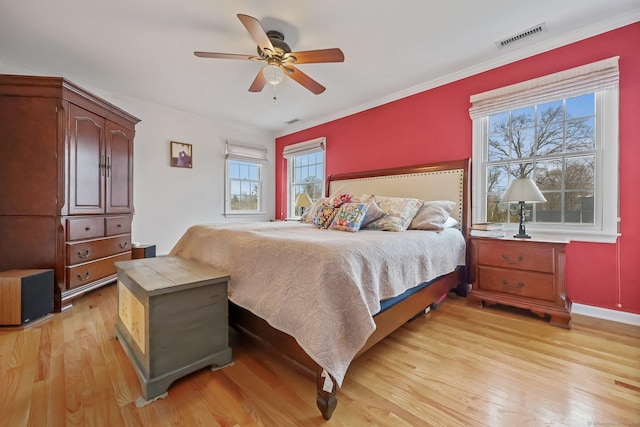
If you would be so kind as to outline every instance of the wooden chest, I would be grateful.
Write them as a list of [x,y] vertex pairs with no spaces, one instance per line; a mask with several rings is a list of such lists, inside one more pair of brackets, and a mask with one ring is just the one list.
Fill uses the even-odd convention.
[[206,366],[221,367],[232,363],[232,354],[228,338],[227,274],[201,263],[177,257],[158,257],[116,262],[118,278],[118,318],[116,326],[117,336],[135,368],[140,380],[144,399],[149,400],[166,392],[173,381]]

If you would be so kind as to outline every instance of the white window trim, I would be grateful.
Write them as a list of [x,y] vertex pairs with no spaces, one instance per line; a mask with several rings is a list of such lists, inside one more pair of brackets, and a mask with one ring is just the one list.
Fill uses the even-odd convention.
[[[579,241],[614,243],[619,235],[619,173],[618,169],[619,155],[619,113],[618,56],[594,63],[476,95],[471,96],[472,106],[469,113],[473,121],[473,139],[472,158],[474,166],[473,171],[472,222],[482,222],[486,220],[486,208],[485,201],[486,179],[488,115],[542,102],[580,95],[591,92],[596,92],[596,111],[599,118],[596,128],[598,145],[596,149],[596,163],[598,168],[596,176],[596,203],[594,207],[595,221],[594,226],[565,225],[559,226],[550,226],[542,223],[528,224],[526,229],[540,238],[557,239],[567,239]],[[506,233],[516,233],[517,223],[507,224]],[[594,81],[588,79],[589,72],[593,74]],[[569,86],[563,86],[563,82]]]
[[323,172],[322,188],[326,188],[326,141],[326,137],[319,137],[314,139],[294,144],[284,147],[283,152],[283,156],[287,161],[287,189],[286,193],[287,201],[287,215],[286,219],[299,219],[299,216],[291,216],[292,197],[291,192],[291,185],[293,173],[293,162],[289,160],[290,158],[301,155],[308,154],[320,151],[324,151],[325,153],[324,157]]
[[[241,217],[264,216],[265,214],[263,207],[263,165],[268,163],[267,148],[244,145],[227,141],[226,145],[225,164],[225,192],[224,217]],[[234,160],[258,164],[259,168],[259,180],[258,197],[259,203],[258,210],[254,211],[238,211],[232,210],[230,205],[231,199],[231,181],[229,175],[229,160]]]

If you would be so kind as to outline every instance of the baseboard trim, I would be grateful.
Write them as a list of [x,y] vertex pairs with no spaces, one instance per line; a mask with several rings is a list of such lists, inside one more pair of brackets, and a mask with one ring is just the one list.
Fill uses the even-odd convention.
[[640,326],[640,314],[631,313],[597,307],[586,305],[573,303],[571,310],[572,314],[578,314],[596,318],[628,324],[636,326]]

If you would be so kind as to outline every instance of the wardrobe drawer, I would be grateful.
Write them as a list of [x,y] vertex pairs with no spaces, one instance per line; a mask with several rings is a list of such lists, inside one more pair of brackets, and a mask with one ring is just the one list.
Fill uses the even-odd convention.
[[110,236],[122,234],[126,234],[131,232],[131,228],[132,216],[119,216],[117,217],[109,217],[105,218],[106,230],[106,235]]
[[478,289],[497,292],[531,298],[541,299],[551,301],[555,300],[554,276],[553,275],[522,271],[483,267],[479,267],[478,272]]
[[68,289],[89,284],[93,282],[111,275],[115,275],[117,270],[113,262],[131,260],[131,252],[127,252],[122,254],[112,256],[81,264],[74,266],[70,266],[66,268],[66,284]]
[[474,243],[481,246],[481,250],[478,251],[478,264],[482,265],[517,269],[538,271],[552,273],[555,271],[554,266],[554,260],[555,254],[553,248],[513,243],[506,245],[487,240],[488,241],[474,240]]
[[119,236],[97,240],[92,240],[81,242],[67,244],[66,257],[67,265],[73,265],[86,262],[127,251],[131,249],[131,235],[128,234]]
[[78,240],[89,239],[99,237],[103,237],[105,232],[105,224],[104,217],[98,217],[94,218],[75,218],[66,220],[67,228],[67,240],[73,241],[74,240]]

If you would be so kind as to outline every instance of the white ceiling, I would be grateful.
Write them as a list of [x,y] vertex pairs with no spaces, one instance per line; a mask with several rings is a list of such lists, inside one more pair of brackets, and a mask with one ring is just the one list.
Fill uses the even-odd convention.
[[[338,0],[311,1],[289,0],[100,0],[0,0],[0,64],[47,75],[62,76],[76,83],[145,100],[232,123],[257,128],[276,136],[285,134],[374,106],[549,49],[640,20],[640,0],[490,0],[404,1]],[[294,51],[340,47],[345,55],[345,63],[300,64],[299,69],[328,88],[324,93],[316,96],[289,78],[277,87],[277,102],[272,102],[273,91],[268,84],[261,93],[248,93],[261,62],[197,58],[192,54],[195,50],[227,53],[256,54],[256,44],[237,18],[240,12],[260,19],[265,30],[280,30]],[[497,49],[494,43],[544,22],[549,30],[502,49]],[[285,123],[294,119],[301,120],[293,125]]]

